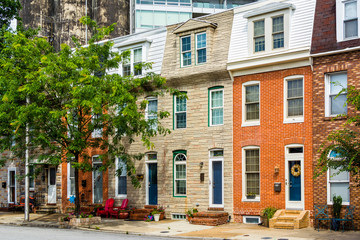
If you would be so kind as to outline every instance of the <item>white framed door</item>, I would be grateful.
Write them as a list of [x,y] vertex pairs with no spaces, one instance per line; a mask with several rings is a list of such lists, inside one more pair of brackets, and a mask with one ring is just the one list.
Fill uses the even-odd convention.
[[145,179],[146,197],[146,205],[157,205],[158,203],[158,184],[157,163],[157,153],[155,152],[148,152],[150,153],[146,153],[145,157],[146,169]]
[[209,206],[212,207],[223,208],[224,206],[224,164],[223,151],[224,150],[220,149],[218,150],[214,150],[210,151],[209,168]]
[[48,203],[51,204],[56,204],[56,167],[49,167],[48,172]]
[[300,210],[304,209],[304,154],[304,149],[303,145],[292,144],[285,147],[285,185],[286,209]]

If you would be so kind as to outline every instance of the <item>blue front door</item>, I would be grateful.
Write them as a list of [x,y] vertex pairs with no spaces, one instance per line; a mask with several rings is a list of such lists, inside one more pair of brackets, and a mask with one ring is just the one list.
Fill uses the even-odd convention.
[[292,201],[301,201],[301,174],[297,176],[297,172],[300,171],[301,167],[301,162],[299,161],[289,161],[289,186],[289,200]]
[[213,179],[212,178],[213,195],[213,199],[212,203],[215,204],[223,204],[222,199],[223,184],[222,181],[223,177],[222,176],[222,162],[220,161],[213,161],[212,164],[213,173],[212,171]]
[[149,205],[157,205],[158,203],[158,197],[157,178],[157,163],[149,163],[148,166],[148,197],[149,197],[148,201]]

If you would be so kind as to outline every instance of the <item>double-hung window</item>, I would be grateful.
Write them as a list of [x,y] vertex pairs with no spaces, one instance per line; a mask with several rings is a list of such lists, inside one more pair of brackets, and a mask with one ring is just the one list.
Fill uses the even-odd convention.
[[116,196],[119,197],[126,197],[127,195],[127,170],[126,163],[120,159],[118,158],[116,159],[117,167],[117,171],[116,176],[117,174],[116,185]]
[[207,53],[206,46],[207,48],[206,34],[205,32],[201,33],[196,34],[196,48],[197,60],[197,64],[206,63]]
[[191,36],[189,35],[187,36],[181,37],[181,66],[183,67],[192,65],[191,64]]
[[244,87],[245,99],[244,97],[245,102],[244,106],[245,110],[245,122],[258,122],[260,118],[260,97],[259,84],[251,84],[249,85],[245,85]]
[[290,76],[292,77],[285,78],[285,83],[284,81],[285,89],[284,93],[285,97],[284,101],[284,105],[285,113],[284,111],[285,118],[285,122],[302,122],[304,118],[304,101],[303,80],[303,76]]
[[223,97],[224,93],[224,89],[222,88],[215,88],[209,90],[210,96],[210,126],[218,125],[222,125],[223,124],[224,110],[224,101]]
[[[345,171],[341,171],[341,173],[338,169],[330,168],[329,166],[328,173],[328,190],[327,188],[328,203],[331,204],[334,195],[341,196],[343,201],[343,204],[349,204],[350,200],[349,179],[350,179],[349,172]],[[329,158],[331,158],[336,161],[337,160],[341,161],[341,157],[339,153],[333,150],[329,153]]]
[[265,51],[265,22],[263,18],[262,20],[254,21],[254,51],[257,52]]
[[325,92],[326,96],[325,97],[325,108],[326,116],[335,116],[339,114],[347,114],[347,93],[343,92],[339,95],[338,95],[343,88],[347,88],[347,73],[345,72],[342,72],[333,74],[328,74],[326,75]]
[[174,105],[175,111],[175,120],[174,118],[175,125],[175,129],[176,129],[186,128],[187,116],[187,101],[186,97],[182,96],[175,96],[175,102],[174,100],[175,107]]
[[340,41],[349,40],[360,37],[359,36],[359,22],[360,2],[357,0],[336,0],[336,11],[337,33],[337,40]]
[[244,199],[246,199],[245,196],[254,195],[256,196],[256,200],[258,200],[260,196],[260,149],[257,147],[245,147],[243,150],[243,157],[244,177],[243,181],[245,185],[244,188]]
[[148,99],[147,97],[148,104],[146,110],[146,119],[152,121],[153,121],[152,125],[151,125],[154,130],[157,128],[157,122],[156,124],[157,117],[158,101],[156,97],[149,97]]
[[272,17],[272,31],[273,45],[273,49],[282,48],[284,47],[284,17],[282,16]]
[[186,176],[186,159],[187,161],[186,153],[180,152],[174,152],[174,196],[186,196],[186,181],[187,183]]
[[132,74],[133,72],[134,76],[138,76],[142,75],[143,71],[142,70],[142,66],[140,65],[142,61],[143,55],[142,47],[138,48],[130,49],[130,54],[129,58],[123,60],[122,69],[122,76],[128,76]]
[[67,164],[67,197],[74,196],[75,194],[75,168],[72,167],[70,162],[68,163]]
[[102,124],[100,118],[101,120],[102,114],[93,114],[92,118],[92,122],[94,126],[94,129],[92,133],[92,137],[95,138],[101,138],[102,136]]

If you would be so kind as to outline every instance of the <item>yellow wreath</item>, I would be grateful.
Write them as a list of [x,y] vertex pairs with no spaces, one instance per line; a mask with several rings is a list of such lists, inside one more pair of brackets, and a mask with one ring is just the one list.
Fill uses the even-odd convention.
[[300,176],[301,172],[301,168],[299,164],[296,164],[292,166],[291,170],[291,174],[295,177],[296,177]]

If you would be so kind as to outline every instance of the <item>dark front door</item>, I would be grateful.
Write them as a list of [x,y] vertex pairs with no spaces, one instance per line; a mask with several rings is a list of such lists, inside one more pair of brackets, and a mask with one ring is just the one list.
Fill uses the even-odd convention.
[[103,201],[103,172],[98,169],[103,165],[100,163],[95,163],[97,164],[93,164],[94,169],[93,176],[94,176],[93,183],[93,189],[94,199],[94,203],[102,203]]
[[300,171],[301,167],[301,162],[299,161],[289,161],[289,186],[289,200],[292,201],[301,201],[301,174],[297,175],[299,174],[296,172]]
[[158,203],[158,197],[157,178],[157,163],[149,163],[148,166],[148,197],[149,197],[148,201],[149,205],[157,205]]
[[223,189],[222,176],[222,162],[220,161],[213,161],[212,164],[213,174],[212,172],[213,178],[212,180],[213,184],[213,204],[223,204],[222,201],[222,193]]

